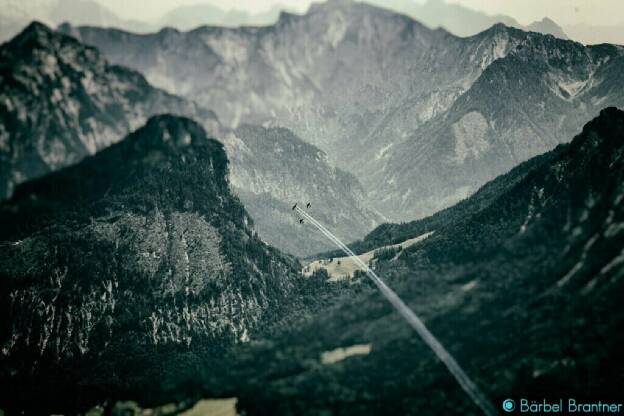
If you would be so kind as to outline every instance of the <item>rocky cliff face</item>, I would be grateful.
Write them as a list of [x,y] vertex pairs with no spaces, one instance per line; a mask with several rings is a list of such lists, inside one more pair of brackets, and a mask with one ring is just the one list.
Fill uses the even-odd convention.
[[42,395],[53,400],[55,389],[86,378],[92,366],[106,366],[109,379],[122,375],[128,355],[133,357],[135,368],[151,354],[184,353],[200,348],[209,356],[233,343],[249,341],[262,326],[299,301],[297,263],[263,243],[252,229],[252,221],[236,197],[230,193],[227,180],[228,163],[222,144],[206,137],[204,130],[192,120],[160,115],[122,141],[75,165],[19,187],[12,199],[0,205],[1,241],[0,262],[2,315],[6,317],[0,328],[2,385],[15,393],[15,401],[25,398],[28,382],[43,385],[57,379],[59,386]]
[[500,24],[469,38],[458,38],[442,30],[432,30],[405,16],[364,4],[347,1],[333,1],[314,5],[304,16],[283,13],[275,26],[233,29],[201,27],[189,32],[166,30],[147,36],[96,28],[66,26],[62,29],[101,49],[112,61],[143,71],[152,82],[202,103],[224,103],[212,107],[226,124],[270,121],[287,128],[327,153],[330,162],[353,173],[361,181],[374,207],[385,216],[399,221],[428,215],[473,193],[478,187],[521,162],[569,139],[585,120],[595,116],[601,107],[621,104],[622,79],[614,74],[622,72],[621,48],[608,46],[589,47],[538,33],[521,31]]
[[164,112],[191,115],[208,125],[217,120],[212,112],[199,109],[195,105],[150,86],[139,73],[118,66],[110,65],[94,48],[86,47],[73,38],[57,34],[42,24],[32,23],[22,33],[0,47],[0,199],[10,195],[14,185],[72,164],[123,138],[128,132],[141,126],[149,116]]

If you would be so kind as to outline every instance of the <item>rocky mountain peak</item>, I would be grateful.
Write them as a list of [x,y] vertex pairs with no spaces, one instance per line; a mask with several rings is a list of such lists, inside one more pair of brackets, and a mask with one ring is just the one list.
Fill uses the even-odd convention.
[[527,27],[528,30],[538,32],[545,34],[549,34],[561,39],[568,39],[567,35],[559,25],[551,19],[545,16],[542,20],[534,22]]
[[15,75],[17,74],[15,81],[19,83],[27,83],[26,87],[30,88],[34,85],[40,86],[45,83],[51,82],[64,89],[68,88],[68,84],[75,78],[71,77],[63,79],[63,75],[75,72],[82,72],[86,67],[95,72],[104,70],[106,62],[99,52],[94,48],[80,44],[75,38],[55,31],[41,22],[33,22],[17,36],[2,46],[0,52],[3,61],[2,66]]
[[[602,110],[599,115],[584,126],[582,133],[573,140],[570,147],[574,151],[583,150],[584,153],[590,153],[590,149],[605,146],[609,149],[615,150],[624,147],[624,111],[614,107],[609,107]],[[609,156],[617,158],[619,151]]]
[[[47,208],[79,198],[97,200],[107,194],[115,193],[115,197],[126,204],[135,202],[136,193],[144,193],[149,198],[159,199],[158,204],[197,210],[209,210],[223,203],[214,201],[224,198],[219,194],[229,194],[227,179],[228,161],[222,144],[209,138],[201,126],[188,118],[169,115],[159,115],[149,119],[146,124],[129,135],[123,140],[73,166],[58,171],[20,186],[11,200],[16,208],[12,212],[17,215],[28,215],[29,210],[34,209],[26,195],[32,196],[41,203],[40,207],[54,200]],[[231,218],[242,226],[250,222],[246,213],[240,210]],[[33,221],[26,232],[49,223],[45,216],[34,215],[39,219]],[[69,209],[55,214],[82,219],[83,212]],[[183,192],[177,187],[187,184],[188,192]],[[8,225],[3,232],[10,233],[14,230]],[[7,235],[0,232],[0,237]],[[60,188],[65,192],[59,193]]]
[[40,41],[54,37],[53,30],[43,23],[38,21],[33,21],[20,32],[11,42],[22,43],[29,40],[33,40]]
[[162,115],[157,115],[150,118],[143,129],[149,134],[135,135],[136,139],[144,147],[152,147],[179,151],[206,142],[207,136],[204,128],[194,121],[188,118],[166,114]]
[[488,37],[503,36],[507,36],[520,33],[522,32],[518,29],[508,26],[503,23],[496,23],[489,28],[482,32],[474,36],[481,37]]
[[[36,21],[32,21],[26,28],[10,41],[5,44],[5,50],[21,56],[26,56],[26,54],[34,55],[43,50],[50,52],[55,52],[64,47],[77,48],[82,46],[73,38],[55,31],[43,23]],[[91,52],[90,57],[93,59],[100,55],[92,48],[84,47]]]
[[158,31],[159,34],[163,36],[173,36],[181,34],[179,33],[181,32],[177,29],[172,27],[166,26],[168,27],[164,27]]

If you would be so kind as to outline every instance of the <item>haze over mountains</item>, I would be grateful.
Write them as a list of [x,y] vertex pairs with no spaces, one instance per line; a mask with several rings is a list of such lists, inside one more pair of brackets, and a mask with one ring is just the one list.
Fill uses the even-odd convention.
[[566,140],[605,105],[622,105],[622,48],[608,45],[587,47],[574,42],[497,25],[472,37],[458,38],[442,30],[432,30],[408,17],[368,5],[344,0],[313,5],[305,16],[282,13],[275,26],[239,29],[203,27],[187,32],[168,30],[141,36],[121,31],[89,27],[62,26],[63,30],[100,49],[111,61],[139,70],[154,84],[213,109],[225,125],[235,126],[242,121],[260,124],[267,121],[285,127],[326,152],[331,163],[354,174],[363,185],[372,206],[388,219],[407,220],[422,217],[448,206],[471,194],[482,184],[532,156],[543,152]]
[[204,25],[232,27],[241,26],[262,26],[272,24],[276,22],[281,11],[287,10],[287,8],[279,5],[274,5],[267,11],[255,14],[242,10],[236,9],[224,10],[213,4],[207,3],[200,3],[192,5],[179,6],[172,10],[159,19],[158,24],[162,27],[172,27],[181,30],[190,30]]
[[90,0],[30,0],[26,2],[19,0],[2,0],[0,14],[0,41],[6,41],[19,33],[30,23],[34,20],[40,21],[46,24],[55,26],[63,22],[68,21],[77,24],[88,24],[106,27],[122,27],[136,31],[140,31],[153,29],[153,27],[137,20],[124,20],[98,2]]
[[518,21],[511,17],[503,15],[490,15],[458,4],[450,3],[444,0],[428,0],[421,2],[410,0],[368,0],[364,2],[405,14],[423,23],[431,28],[443,28],[456,36],[465,37],[472,36],[487,29],[496,24],[501,23],[511,27],[553,35],[563,39],[567,38],[565,31],[553,21],[546,17],[527,26],[521,25]]
[[[222,5],[215,1],[207,1],[163,8],[159,15],[158,9],[163,5],[145,3],[146,8],[154,8],[147,18],[142,13],[126,14],[122,18],[109,8],[114,5],[95,0],[42,0],[23,2],[12,0],[3,0],[0,12],[0,40],[5,40],[15,35],[34,19],[53,26],[67,21],[75,25],[92,25],[118,28],[133,32],[143,32],[156,31],[163,27],[172,27],[181,30],[188,30],[204,25],[212,25],[234,27],[244,25],[267,25],[275,23],[281,11],[290,11],[292,7],[299,13],[303,13],[305,9],[298,4],[283,5],[276,2],[265,10],[252,12],[237,4]],[[499,22],[511,27],[553,35],[560,38],[566,38],[569,34],[572,39],[586,44],[609,43],[624,44],[624,25],[589,23],[567,23],[562,27],[546,15],[530,24],[522,25],[512,17],[500,14],[493,15],[443,0],[369,0],[365,2],[405,14],[432,28],[441,27],[458,36],[472,36]]]
[[187,30],[202,25],[238,26],[243,25],[260,25],[274,23],[283,7],[277,5],[266,12],[255,14],[236,9],[224,10],[214,5],[206,3],[194,5],[180,6],[154,21],[142,19],[140,15],[132,19],[125,19],[120,17],[100,2],[92,0],[39,0],[26,2],[15,0],[2,0],[0,14],[0,41],[5,41],[16,35],[33,20],[37,20],[52,26],[56,26],[64,22],[69,22],[73,24],[120,28],[134,32],[142,32],[155,31],[163,27],[175,27],[182,30]]
[[[362,2],[403,13],[423,23],[431,28],[441,27],[458,36],[464,37],[474,35],[498,23],[503,23],[509,26],[545,34],[550,34],[563,39],[567,38],[564,30],[553,21],[546,17],[527,26],[523,26],[514,19],[503,15],[490,15],[441,0],[428,0],[423,3],[413,0],[367,0]],[[203,25],[232,27],[244,25],[259,26],[275,24],[281,11],[290,12],[288,7],[276,4],[264,12],[253,14],[237,9],[224,10],[211,3],[201,4],[180,6],[165,14],[159,21],[161,27],[171,27],[181,30],[191,30]]]

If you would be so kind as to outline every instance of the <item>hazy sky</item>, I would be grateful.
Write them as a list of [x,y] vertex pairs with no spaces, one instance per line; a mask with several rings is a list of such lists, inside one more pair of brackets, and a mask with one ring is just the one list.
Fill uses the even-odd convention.
[[214,4],[223,9],[229,9],[233,8],[247,11],[254,13],[265,11],[275,4],[283,4],[295,10],[303,11],[306,10],[311,1],[307,0],[232,0],[228,1],[222,0],[213,0],[209,1],[195,0],[98,0],[100,3],[105,5],[119,15],[126,18],[136,18],[137,20],[154,19],[160,17],[177,6],[202,3],[207,3]]
[[560,24],[569,24],[584,23],[596,25],[607,25],[624,24],[624,0],[449,0],[455,3],[459,3],[471,8],[484,11],[490,14],[505,14],[513,17],[521,23],[526,24],[546,16],[550,17]]
[[[546,16],[550,17],[560,24],[583,23],[598,25],[607,25],[624,24],[624,0],[447,0],[450,2],[459,3],[471,8],[491,14],[503,14],[513,17],[521,23],[526,24]],[[97,0],[125,18],[150,19],[155,19],[177,6],[207,2],[200,0]],[[225,9],[233,8],[255,12],[263,11],[275,4],[283,4],[292,9],[303,11],[309,6],[310,0],[213,0],[209,2]],[[419,2],[425,0],[413,0]]]

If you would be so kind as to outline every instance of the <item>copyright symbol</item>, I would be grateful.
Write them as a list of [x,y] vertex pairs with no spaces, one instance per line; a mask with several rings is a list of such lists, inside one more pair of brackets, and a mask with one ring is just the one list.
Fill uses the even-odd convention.
[[504,411],[508,412],[512,412],[515,408],[515,404],[514,400],[510,399],[507,399],[503,401],[502,407]]

